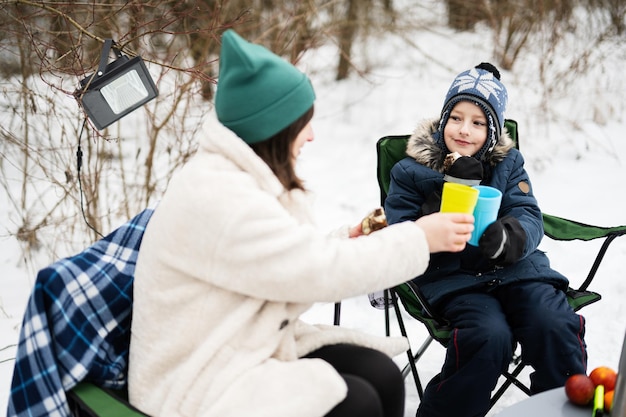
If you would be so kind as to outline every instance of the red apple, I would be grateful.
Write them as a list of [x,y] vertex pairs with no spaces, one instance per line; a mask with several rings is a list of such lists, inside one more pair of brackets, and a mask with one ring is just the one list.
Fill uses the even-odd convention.
[[565,391],[568,398],[572,403],[579,405],[587,405],[593,400],[595,392],[595,386],[592,380],[584,374],[576,374],[571,376],[566,380],[565,387]]

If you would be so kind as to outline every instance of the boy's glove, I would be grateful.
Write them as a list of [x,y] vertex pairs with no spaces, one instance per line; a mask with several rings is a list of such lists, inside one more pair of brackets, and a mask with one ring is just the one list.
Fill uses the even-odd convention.
[[524,251],[526,240],[526,235],[520,223],[516,218],[510,216],[506,216],[489,225],[479,240],[479,247],[485,257],[495,260],[496,264],[504,266],[513,264],[520,259]]
[[461,156],[452,161],[450,158],[454,154],[449,154],[444,161],[444,181],[453,182],[463,184],[470,186],[479,185],[483,178],[483,168],[481,162],[472,157],[466,156]]

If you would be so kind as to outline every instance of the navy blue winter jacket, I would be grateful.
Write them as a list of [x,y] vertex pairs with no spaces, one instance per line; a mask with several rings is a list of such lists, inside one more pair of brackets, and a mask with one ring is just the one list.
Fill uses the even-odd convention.
[[[499,217],[512,216],[518,219],[526,234],[526,244],[522,258],[513,265],[502,267],[495,266],[492,261],[482,256],[478,247],[468,245],[461,253],[433,253],[427,272],[413,280],[433,306],[450,295],[473,290],[486,291],[496,286],[526,280],[550,282],[560,289],[566,290],[569,282],[564,276],[552,269],[545,253],[537,249],[543,235],[542,215],[532,191],[532,187],[527,173],[524,168],[524,158],[505,131],[484,166],[486,172],[482,184],[498,188],[503,194]],[[444,183],[443,161],[445,157],[444,152],[434,141],[432,134],[439,121],[431,120],[419,126],[408,141],[407,156],[392,168],[390,188],[385,203],[386,218],[390,224],[408,220],[416,220],[421,214],[421,206],[434,191],[440,192]]]

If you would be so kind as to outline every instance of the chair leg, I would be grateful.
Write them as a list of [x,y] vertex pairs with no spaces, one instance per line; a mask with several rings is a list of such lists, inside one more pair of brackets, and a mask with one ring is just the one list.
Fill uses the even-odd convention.
[[[526,365],[520,363],[519,359],[513,359],[512,363],[515,367],[512,372],[505,371],[502,375],[505,380],[492,396],[490,402],[489,411],[512,384],[527,395],[531,395],[530,389],[526,386],[517,378],[525,367]],[[410,371],[413,377],[420,401],[423,399],[423,388],[417,370],[416,363],[422,356],[433,341],[433,337],[429,335],[416,352],[415,355],[410,345],[407,351],[408,362],[402,370],[402,375],[406,378]],[[401,313],[396,294],[393,289],[385,291],[384,295],[385,299],[385,315],[386,335],[390,337],[390,328],[389,305],[393,306],[394,310],[402,336],[408,338],[406,328]]]
[[621,235],[622,234],[612,234],[608,236],[604,241],[595,259],[586,279],[579,288],[580,292],[586,290],[592,281],[598,269],[603,258],[607,251],[609,246],[613,240],[617,237]]
[[[415,354],[413,356],[413,360],[412,362],[416,364],[425,352],[426,350],[433,341],[434,339],[430,336],[428,336],[428,337],[422,344]],[[402,371],[404,377],[408,376],[408,374],[411,370],[410,364],[408,363],[406,364]]]
[[[414,355],[411,348],[409,343],[409,348],[407,351],[408,365],[411,370],[420,401],[423,397],[423,389],[421,383],[414,360]],[[390,294],[391,302],[393,306],[401,333],[404,337],[408,339],[406,330],[399,306],[393,290],[390,290]],[[385,302],[385,309],[389,308],[388,307],[387,300]],[[420,347],[420,352],[422,349]]]
[[[418,350],[416,354],[413,354],[410,344],[407,353],[408,363],[402,371],[403,377],[408,376],[408,369],[410,368],[420,400],[423,398],[423,390],[419,376],[415,364],[423,354],[432,341],[432,337],[429,337]],[[385,290],[385,313],[386,335],[390,336],[389,314],[388,310],[389,306],[389,299],[390,297],[402,335],[408,340],[407,333],[395,295],[388,290]],[[336,302],[334,306],[334,325],[340,325],[341,302]]]
[[516,366],[512,372],[505,372],[501,375],[506,379],[496,392],[492,396],[490,401],[490,405],[489,409],[491,409],[495,404],[502,396],[508,388],[512,385],[514,385],[527,395],[530,396],[531,394],[530,389],[520,382],[517,378],[526,365],[521,363]]
[[390,297],[390,292],[387,288],[384,291],[384,303],[385,325],[385,333],[388,338],[390,335],[390,317],[389,313]]
[[333,321],[334,325],[339,326],[340,324],[341,303],[342,302],[336,302],[334,306],[334,319]]

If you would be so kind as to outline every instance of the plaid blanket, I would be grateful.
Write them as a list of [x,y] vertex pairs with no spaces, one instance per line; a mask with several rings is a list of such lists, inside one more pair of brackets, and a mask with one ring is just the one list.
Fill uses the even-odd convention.
[[79,254],[58,261],[39,271],[34,288],[28,302],[21,329],[8,405],[8,417],[19,416],[70,416],[65,393],[82,380],[89,380],[101,386],[112,388],[124,388],[127,382],[127,373],[134,270],[139,248],[147,222],[153,213],[153,209],[147,209]]

